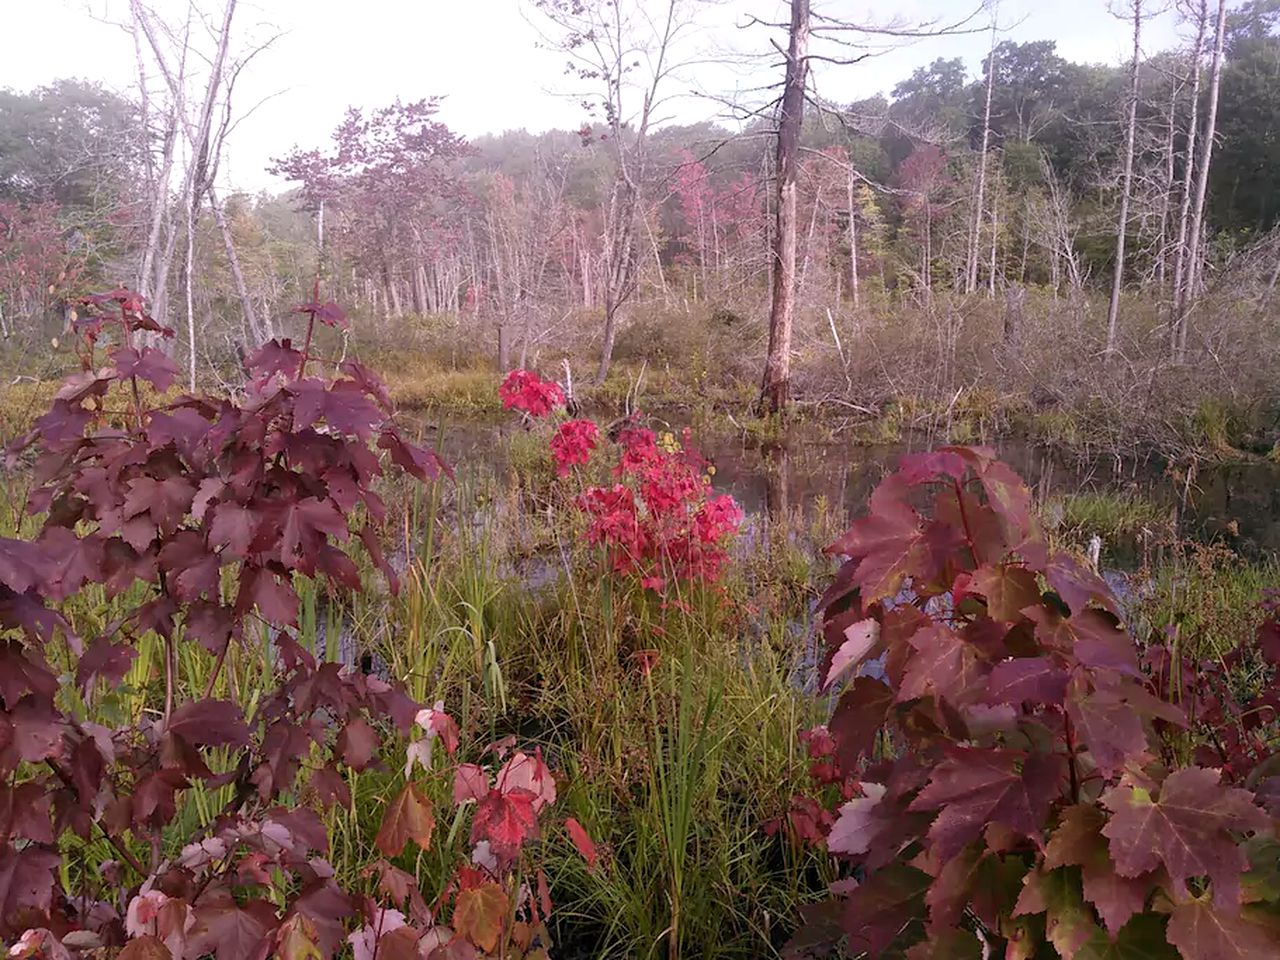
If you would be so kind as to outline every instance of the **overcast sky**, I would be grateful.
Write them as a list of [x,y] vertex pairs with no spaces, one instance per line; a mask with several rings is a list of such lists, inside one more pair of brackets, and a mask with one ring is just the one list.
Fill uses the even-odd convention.
[[[248,69],[237,87],[236,111],[254,110],[235,130],[224,161],[223,179],[237,187],[254,190],[281,187],[265,171],[268,161],[295,146],[323,146],[348,104],[369,107],[436,94],[447,96],[440,117],[467,137],[519,128],[580,127],[585,115],[566,87],[563,56],[541,46],[530,0],[240,0],[234,33],[245,40],[282,34]],[[0,26],[8,42],[0,64],[0,87],[25,90],[65,76],[90,79],[127,93],[137,85],[133,44],[127,33],[96,18],[125,15],[125,0],[0,0]],[[1078,61],[1118,63],[1129,57],[1130,27],[1110,13],[1108,0],[1002,0],[998,18],[1014,40],[1054,39],[1063,57]],[[846,101],[888,91],[915,68],[939,57],[962,57],[976,75],[990,39],[986,34],[920,40],[857,65],[823,69],[818,75],[819,91],[827,100]],[[703,29],[689,40],[688,51],[707,58],[727,51],[768,50],[767,31],[740,28],[748,13],[783,20],[787,5],[779,0],[721,0],[706,13]],[[873,22],[888,10],[908,19],[955,18],[972,8],[975,0],[897,0],[892,4],[862,0],[817,0],[816,10]],[[775,81],[767,60],[734,68],[704,67],[687,77],[690,85],[718,95]],[[671,105],[672,116],[684,122],[712,118],[724,108],[692,95]],[[1175,24],[1167,13],[1145,27],[1144,50],[1150,54],[1175,43]],[[185,9],[186,0],[152,0],[161,11]],[[201,0],[204,9],[219,10],[221,0]]]

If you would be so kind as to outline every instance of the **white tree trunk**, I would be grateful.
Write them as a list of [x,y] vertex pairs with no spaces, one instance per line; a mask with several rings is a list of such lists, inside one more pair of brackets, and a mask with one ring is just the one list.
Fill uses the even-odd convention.
[[1122,177],[1121,202],[1117,232],[1116,258],[1109,306],[1107,334],[1105,350],[1109,356],[1115,349],[1120,300],[1124,274],[1127,233],[1132,186],[1136,128],[1140,83],[1142,0],[1132,0],[1133,24],[1133,53],[1131,68],[1126,144]]
[[1185,358],[1190,307],[1198,293],[1205,256],[1202,247],[1205,206],[1215,138],[1224,48],[1227,9],[1225,0],[1219,0],[1214,52],[1212,61],[1207,119],[1202,149],[1202,158],[1197,176],[1195,200],[1188,238],[1188,264],[1184,273],[1181,306],[1178,317],[1176,359],[1180,362]]
[[996,40],[997,35],[996,22],[993,16],[989,51],[982,140],[969,245],[965,288],[965,292],[971,294],[977,290],[980,255],[981,227],[983,215],[991,126],[991,110],[994,79]]

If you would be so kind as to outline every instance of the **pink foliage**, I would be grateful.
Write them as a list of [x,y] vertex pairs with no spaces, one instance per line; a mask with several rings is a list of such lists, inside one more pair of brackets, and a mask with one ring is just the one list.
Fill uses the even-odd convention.
[[565,476],[570,472],[570,466],[577,464],[582,465],[588,462],[591,452],[596,449],[598,443],[599,429],[593,420],[572,420],[560,425],[550,442],[551,451],[555,461],[558,475]]
[[618,437],[622,452],[616,474],[621,482],[610,488],[590,488],[577,499],[578,505],[591,519],[587,540],[607,546],[614,571],[622,574],[639,573],[648,585],[664,584],[663,570],[684,581],[716,582],[728,561],[727,543],[742,522],[742,511],[729,495],[708,496],[704,475],[705,461],[687,447],[671,452],[658,445],[652,431],[630,427]]
[[499,387],[499,393],[505,409],[516,409],[526,413],[535,418],[540,418],[549,414],[554,408],[563,404],[565,399],[562,391],[556,383],[542,380],[536,373],[524,370],[512,370]]

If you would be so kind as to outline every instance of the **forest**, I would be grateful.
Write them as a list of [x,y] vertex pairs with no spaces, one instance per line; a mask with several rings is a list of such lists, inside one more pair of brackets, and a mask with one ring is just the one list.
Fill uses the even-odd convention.
[[[526,17],[583,115],[580,128],[461,135],[442,119],[450,90],[346,108],[339,122],[270,159],[276,190],[242,191],[227,172],[254,72],[271,74],[279,32],[241,0],[118,0],[103,7],[129,87],[73,77],[0,93],[0,945],[13,960],[720,958],[975,960],[1250,960],[1280,956],[1280,139],[1280,0],[1097,0],[1127,35],[1124,60],[1074,63],[1052,39],[1013,39],[1014,16],[997,1],[939,2],[926,20],[832,0],[527,0],[500,15]],[[832,101],[832,78],[920,41],[981,44],[980,63],[940,56],[867,100]],[[754,48],[713,51],[747,79],[730,90],[694,83],[725,12]],[[689,123],[673,106],[695,87],[710,119]]]

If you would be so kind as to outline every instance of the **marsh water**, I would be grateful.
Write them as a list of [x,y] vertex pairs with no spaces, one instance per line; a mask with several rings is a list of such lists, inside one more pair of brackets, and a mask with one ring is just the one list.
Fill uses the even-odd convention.
[[[1204,460],[1174,465],[1156,456],[1122,459],[1112,456],[1089,456],[1019,440],[994,444],[998,452],[1026,481],[1042,504],[1069,495],[1089,492],[1126,494],[1153,504],[1166,519],[1152,535],[1152,542],[1173,534],[1181,538],[1219,542],[1245,557],[1260,558],[1280,553],[1280,464],[1265,460],[1223,462]],[[820,506],[857,516],[880,478],[894,469],[901,455],[928,447],[924,441],[873,445],[834,442],[797,431],[765,449],[738,436],[700,436],[699,451],[715,466],[714,487],[735,497],[749,515],[804,514]],[[505,438],[522,427],[466,424],[452,426],[439,436],[439,450],[452,464],[484,463],[499,471],[507,469]],[[1131,538],[1127,542],[1107,543],[1104,548],[1111,565],[1135,566],[1145,545]]]

